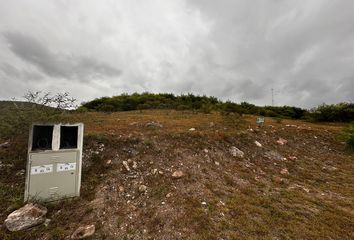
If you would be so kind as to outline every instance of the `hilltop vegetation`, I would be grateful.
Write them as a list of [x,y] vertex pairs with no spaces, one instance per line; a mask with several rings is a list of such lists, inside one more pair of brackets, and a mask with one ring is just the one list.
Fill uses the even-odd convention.
[[213,111],[219,111],[223,113],[232,113],[260,115],[270,117],[277,117],[295,119],[305,119],[315,121],[338,122],[347,122],[354,121],[354,103],[344,103],[329,105],[323,104],[316,108],[310,110],[289,106],[258,106],[246,102],[236,103],[229,101],[224,102],[214,97],[200,96],[191,94],[175,96],[174,94],[166,93],[155,94],[151,93],[135,93],[130,95],[126,94],[110,97],[102,97],[82,104],[79,111],[94,111],[107,112],[126,111],[148,109],[163,109],[186,110],[194,110],[206,113]]
[[154,94],[152,93],[135,93],[130,95],[126,94],[110,97],[103,97],[83,104],[78,110],[101,111],[106,112],[125,111],[147,109],[163,109],[186,110],[197,110],[205,113],[209,113],[212,111],[220,111],[226,113],[255,114],[273,117],[279,116],[297,119],[305,117],[307,111],[300,108],[287,106],[279,107],[267,106],[261,107],[245,102],[240,103],[240,104],[229,101],[224,102],[214,97],[202,96],[190,94],[177,96],[173,94],[167,93]]

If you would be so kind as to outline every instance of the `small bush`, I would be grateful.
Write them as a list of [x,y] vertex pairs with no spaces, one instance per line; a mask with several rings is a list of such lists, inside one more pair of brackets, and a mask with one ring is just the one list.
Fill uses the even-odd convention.
[[349,127],[344,130],[344,135],[343,133],[345,141],[350,148],[354,149],[354,123],[353,123],[349,125]]
[[276,123],[281,124],[283,119],[280,117],[277,117],[273,118]]
[[213,105],[211,104],[202,104],[202,105],[200,109],[201,112],[207,114],[211,113],[213,109]]

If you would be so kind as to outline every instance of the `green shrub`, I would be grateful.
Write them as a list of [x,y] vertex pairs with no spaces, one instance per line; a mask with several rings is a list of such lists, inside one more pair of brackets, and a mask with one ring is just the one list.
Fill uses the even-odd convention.
[[277,117],[273,118],[276,123],[281,124],[283,119],[280,117]]
[[344,135],[343,133],[344,139],[345,141],[350,148],[354,149],[354,123],[350,124],[345,130],[344,128]]
[[340,104],[335,104],[329,105],[323,104],[311,110],[310,116],[312,120],[316,121],[337,122],[349,122],[354,121],[354,104],[352,103],[338,103]]
[[209,103],[205,104],[201,104],[203,105],[201,106],[200,111],[206,114],[207,114],[211,113],[213,109],[213,105]]

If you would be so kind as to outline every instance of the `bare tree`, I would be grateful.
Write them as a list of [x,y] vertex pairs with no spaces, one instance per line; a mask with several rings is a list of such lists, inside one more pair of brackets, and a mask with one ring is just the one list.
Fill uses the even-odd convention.
[[59,110],[66,110],[73,109],[77,107],[76,103],[76,99],[70,96],[71,95],[67,92],[62,93],[58,93],[54,95],[53,96],[51,92],[46,92],[42,93],[41,91],[31,92],[33,91],[28,91],[24,96],[24,97],[27,101],[36,105],[35,107],[43,108],[44,107],[53,107]]

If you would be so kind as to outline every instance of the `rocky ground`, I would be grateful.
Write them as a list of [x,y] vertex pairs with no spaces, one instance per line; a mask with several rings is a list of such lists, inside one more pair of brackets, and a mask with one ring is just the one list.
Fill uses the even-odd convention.
[[48,211],[40,224],[25,230],[10,232],[4,222],[10,213],[23,206],[24,172],[26,153],[26,141],[20,138],[0,148],[1,173],[0,182],[0,223],[4,223],[0,230],[0,239],[65,239],[78,238],[86,233],[89,239],[278,239],[354,239],[354,165],[353,152],[347,149],[339,138],[343,125],[337,124],[316,124],[298,121],[266,119],[265,127],[258,128],[255,122],[255,116],[243,116],[167,111],[142,111],[107,114],[99,113],[83,113],[70,116],[68,120],[84,122],[85,126],[82,193],[81,197],[57,203],[44,204]]

